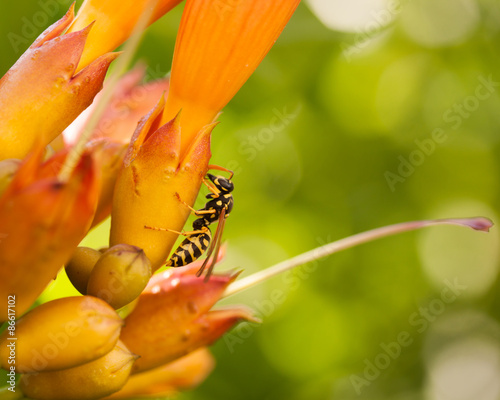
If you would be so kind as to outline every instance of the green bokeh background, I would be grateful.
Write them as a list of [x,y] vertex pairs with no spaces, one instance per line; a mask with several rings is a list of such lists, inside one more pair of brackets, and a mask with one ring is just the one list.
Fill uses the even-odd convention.
[[[321,244],[372,228],[408,220],[483,215],[496,221],[499,214],[500,130],[500,86],[477,88],[486,80],[500,82],[500,3],[494,0],[446,1],[413,0],[403,3],[392,24],[369,34],[350,33],[326,27],[305,3],[300,5],[295,15],[263,63],[226,108],[213,135],[213,163],[235,169],[235,207],[224,232],[229,254],[220,269],[243,268],[244,276]],[[497,227],[488,235],[457,227],[437,227],[380,240],[334,255],[225,300],[225,304],[243,303],[253,308],[264,323],[240,325],[213,347],[217,368],[201,386],[178,397],[183,400],[228,399],[389,399],[393,400],[500,399],[500,290]],[[150,77],[160,77],[169,71],[182,5],[148,29],[137,58],[148,62]],[[19,1],[0,4],[0,70],[5,73],[31,41],[13,47],[11,32],[22,36],[22,27],[42,9],[40,1]],[[448,281],[465,286],[451,302],[440,301]],[[106,224],[88,238],[87,245],[106,245]],[[60,1],[57,14],[37,29],[37,34],[63,14],[69,2]],[[70,292],[61,284],[48,292],[45,299]],[[407,338],[398,355],[390,344],[402,335]],[[282,123],[275,123],[276,115],[286,116]],[[431,141],[433,132],[440,132],[439,140]],[[347,8],[332,0],[331,7]]]

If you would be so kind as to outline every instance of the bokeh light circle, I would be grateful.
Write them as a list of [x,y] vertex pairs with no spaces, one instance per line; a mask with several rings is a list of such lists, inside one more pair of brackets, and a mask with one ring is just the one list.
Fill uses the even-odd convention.
[[431,48],[458,44],[469,38],[474,32],[480,21],[480,14],[478,6],[475,0],[421,0],[408,2],[404,7],[401,17],[401,23],[404,30],[409,37],[419,44]]
[[367,32],[382,28],[391,22],[400,11],[400,6],[394,0],[352,0],[348,1],[340,0],[307,0],[311,9],[322,23],[330,29],[348,32]]
[[500,395],[500,358],[500,346],[496,340],[477,337],[473,337],[452,343],[446,347],[433,359],[428,368],[427,399],[432,400],[497,400]]
[[[438,229],[430,229],[420,232],[419,239],[419,253],[423,268],[431,282],[438,288],[442,288],[445,282],[455,281],[466,288],[459,294],[464,298],[472,298],[483,295],[491,286],[497,277],[499,265],[498,260],[498,232],[494,226],[488,234],[467,229],[449,226]],[[436,209],[431,215],[436,218],[474,216],[485,216],[493,220],[497,220],[494,212],[484,203],[464,200],[446,204]]]

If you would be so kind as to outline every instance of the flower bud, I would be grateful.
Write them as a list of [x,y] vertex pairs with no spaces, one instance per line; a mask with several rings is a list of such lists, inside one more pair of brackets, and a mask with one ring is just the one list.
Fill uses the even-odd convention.
[[140,356],[133,368],[134,373],[145,371],[175,360],[199,348],[212,343],[220,337],[223,333],[237,322],[243,319],[251,319],[250,313],[246,310],[238,309],[209,312],[210,308],[218,301],[229,284],[235,279],[237,275],[212,275],[208,282],[191,274],[186,275],[170,274],[164,280],[148,287],[146,291],[141,294],[135,308],[125,319],[125,325],[121,334],[121,340],[136,354]]
[[87,294],[95,296],[104,300],[114,308],[117,309],[122,307],[129,303],[139,296],[146,286],[152,274],[150,261],[145,255],[143,250],[137,247],[125,244],[121,244],[112,247],[105,252],[96,263],[90,275],[87,290]]
[[213,369],[215,362],[213,357],[209,350],[205,348],[201,348],[177,360],[149,371],[133,375],[128,380],[123,388],[106,399],[120,399],[141,396],[148,396],[163,397],[175,395],[178,391],[192,388],[203,382]]
[[0,159],[11,158],[22,158],[31,151],[36,143],[41,142],[44,147],[58,136],[76,117],[92,103],[94,97],[101,89],[108,67],[119,54],[109,53],[91,61],[86,68],[76,74],[76,69],[92,26],[90,25],[77,32],[62,34],[73,21],[73,5],[67,14],[41,34],[15,64],[0,80],[0,154]]
[[77,247],[71,258],[65,267],[66,274],[73,285],[81,294],[85,295],[86,294],[90,274],[95,265],[102,254],[98,251],[87,247]]
[[[2,368],[10,369],[9,358],[10,348],[8,344],[15,343],[15,368],[17,373],[60,370],[58,369],[69,368],[89,362],[98,358],[109,352],[116,344],[123,322],[112,308],[102,300],[89,296],[80,296],[57,299],[43,304],[33,309],[16,322],[15,331],[6,330],[0,337],[0,360]],[[15,335],[16,340],[11,339]]]
[[137,357],[128,350],[123,343],[118,342],[114,348],[105,355],[91,362],[75,367],[56,371],[22,375],[20,381],[20,388],[27,397],[34,400],[89,400],[98,399],[118,391],[124,385],[128,378],[134,361]]
[[[84,152],[67,182],[61,182],[57,175],[67,155],[67,150],[57,154],[42,163],[43,149],[39,148],[35,152],[25,159],[10,184],[0,198],[0,298],[5,298],[9,295],[16,295],[16,316],[25,313],[71,256],[77,246],[85,236],[95,213],[100,176],[98,163],[90,153]],[[7,302],[0,302],[0,321],[5,321],[7,317]]]

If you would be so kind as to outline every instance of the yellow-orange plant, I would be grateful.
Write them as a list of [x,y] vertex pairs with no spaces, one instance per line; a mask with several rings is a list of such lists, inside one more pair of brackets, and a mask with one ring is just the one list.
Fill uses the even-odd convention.
[[[74,6],[40,36],[0,81],[0,319],[8,326],[0,338],[0,359],[2,368],[21,375],[19,389],[32,399],[67,399],[125,398],[137,395],[168,395],[201,382],[213,368],[213,359],[206,348],[238,322],[254,319],[250,310],[241,306],[213,309],[218,300],[301,263],[380,237],[433,224],[452,223],[486,231],[491,223],[483,219],[427,221],[391,226],[359,235],[325,246],[240,281],[237,274],[214,274],[206,281],[196,275],[202,261],[150,276],[168,261],[178,234],[146,228],[152,226],[181,231],[190,212],[186,204],[193,205],[209,167],[211,134],[216,128],[218,114],[242,86],[269,51],[299,4],[299,0],[261,0],[233,2],[222,11],[209,0],[186,0],[175,47],[171,77],[140,85],[143,72],[140,67],[109,83],[98,97],[111,61],[129,56],[141,30],[181,2],[177,0],[85,0],[75,18]],[[83,296],[58,299],[39,305],[35,300],[65,264],[69,279]],[[89,230],[111,215],[109,249],[76,248]],[[131,36],[123,54],[110,53]],[[141,102],[133,97],[141,91]]]

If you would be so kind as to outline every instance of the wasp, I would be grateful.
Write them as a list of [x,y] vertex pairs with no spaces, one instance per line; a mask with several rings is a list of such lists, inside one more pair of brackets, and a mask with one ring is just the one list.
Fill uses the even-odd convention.
[[[187,232],[180,232],[164,228],[154,228],[146,226],[146,228],[171,232],[186,236],[186,239],[180,244],[166,264],[166,266],[181,267],[186,265],[198,259],[203,253],[207,252],[207,256],[204,262],[198,271],[196,276],[201,276],[215,250],[215,255],[212,259],[208,268],[205,280],[208,280],[215,264],[216,258],[220,247],[222,234],[226,219],[229,215],[233,207],[234,202],[232,192],[235,186],[231,180],[233,176],[233,172],[225,168],[213,165],[209,165],[209,170],[220,170],[230,173],[229,179],[222,176],[217,176],[207,173],[203,181],[210,191],[206,196],[207,202],[203,208],[196,210],[182,200],[176,192],[176,197],[198,217],[192,224],[194,230]],[[215,222],[219,222],[216,232],[212,240],[212,235],[209,225]]]

